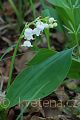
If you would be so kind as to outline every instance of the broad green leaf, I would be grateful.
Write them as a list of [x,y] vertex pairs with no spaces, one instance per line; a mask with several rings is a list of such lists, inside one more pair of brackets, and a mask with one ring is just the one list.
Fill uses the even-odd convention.
[[0,104],[0,111],[2,111],[4,109],[1,103]]
[[[71,65],[72,57],[72,49],[70,49],[57,53],[54,55],[48,58],[48,59],[41,63],[36,65],[34,65],[30,67],[23,70],[16,78],[10,87],[7,92],[6,98],[10,100],[10,107],[15,105],[18,104],[20,98],[20,102],[22,102],[24,100],[31,100],[32,97],[36,92],[37,91],[43,86],[44,86],[41,90],[35,97],[34,99],[40,99],[48,95],[57,89],[61,84],[66,77],[69,71]],[[45,85],[47,82],[48,84],[45,87]]]
[[[36,57],[32,57],[34,58],[27,64],[30,66],[36,64],[38,64],[44,61],[54,54],[58,53],[57,52],[46,49],[40,49],[35,56]],[[70,70],[68,74],[68,77],[74,79],[80,79],[80,62],[75,59],[72,59],[72,62]]]
[[57,52],[47,49],[46,49],[42,48],[44,49],[40,49],[32,59],[29,63],[28,61],[28,65],[30,66],[36,64],[38,64],[44,61],[50,57],[51,56],[55,54]]
[[80,80],[80,62],[74,59],[73,58],[70,70],[68,74],[68,78],[69,77],[73,79],[77,79]]
[[42,15],[45,16],[54,17],[55,20],[57,20],[58,25],[56,29],[58,30],[56,31],[63,32],[62,25],[60,23],[61,21],[58,15],[56,10],[50,7],[46,6],[46,10],[45,8],[42,12]]
[[49,0],[47,1],[54,5],[58,7],[62,7],[66,6],[67,7],[68,6],[68,2],[65,0],[61,1],[63,0]]
[[58,7],[64,7],[62,8],[66,7],[69,8],[67,7],[71,8],[72,6],[77,7],[79,6],[80,2],[79,0],[62,0],[64,1],[60,0],[48,0],[50,3]]
[[41,0],[40,1],[40,2],[42,6],[43,9],[46,9],[46,6],[45,1]]

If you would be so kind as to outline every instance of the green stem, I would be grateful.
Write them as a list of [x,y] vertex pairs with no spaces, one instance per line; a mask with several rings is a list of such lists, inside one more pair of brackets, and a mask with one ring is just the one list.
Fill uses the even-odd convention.
[[[25,29],[29,27],[29,26],[34,24],[35,20],[31,22],[27,25],[26,24],[19,38],[14,51],[11,62],[10,71],[8,83],[7,87],[7,91],[10,86],[12,79],[12,74],[14,66],[14,64],[17,52],[19,45],[22,39],[23,34]],[[48,45],[49,47],[50,49],[50,44]],[[47,35],[47,37],[48,37],[48,36]]]
[[37,45],[37,37],[35,35],[34,47],[37,48],[38,48]]
[[7,91],[10,86],[12,79],[12,74],[14,66],[14,64],[17,52],[19,45],[22,39],[23,34],[25,29],[31,25],[35,23],[34,22],[33,20],[32,22],[27,25],[26,27],[26,24],[19,38],[17,43],[12,57],[10,69],[9,78],[7,87]]
[[[75,38],[77,45],[78,49],[78,53],[80,56],[80,48],[77,35],[77,32],[75,32]],[[78,55],[78,57],[79,57],[79,56]]]
[[47,40],[48,48],[50,50],[51,50],[50,41],[49,30],[50,29],[46,29],[45,32]]
[[50,41],[48,38],[48,49],[51,50]]
[[9,78],[8,82],[7,89],[9,88],[12,80],[11,81],[12,77],[12,74],[14,66],[14,63],[17,52],[20,42],[21,42],[24,30],[24,28],[19,38],[17,43],[12,57],[10,69]]

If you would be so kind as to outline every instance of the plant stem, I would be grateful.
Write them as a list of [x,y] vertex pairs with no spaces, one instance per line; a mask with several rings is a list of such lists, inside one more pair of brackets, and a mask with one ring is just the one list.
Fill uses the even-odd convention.
[[10,86],[12,79],[11,81],[12,77],[12,74],[14,66],[14,64],[17,52],[19,45],[22,39],[23,34],[25,29],[26,28],[33,24],[35,22],[33,21],[27,25],[26,27],[26,24],[19,38],[14,51],[11,62],[10,71],[8,83],[7,87],[7,91]]
[[46,29],[45,32],[47,40],[48,48],[50,50],[51,50],[50,41],[49,30],[50,29]]
[[[80,48],[77,35],[77,32],[75,32],[75,38],[77,45],[78,49],[78,53],[80,56]],[[79,56],[78,55],[78,57],[79,57]]]
[[10,69],[9,78],[8,82],[7,89],[9,88],[12,80],[11,81],[12,77],[12,74],[14,66],[14,63],[17,52],[20,42],[21,42],[24,30],[24,28],[19,38],[17,43],[12,57]]

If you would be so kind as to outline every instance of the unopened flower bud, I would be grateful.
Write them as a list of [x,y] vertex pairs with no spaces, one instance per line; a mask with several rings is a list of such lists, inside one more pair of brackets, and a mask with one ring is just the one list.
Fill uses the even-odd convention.
[[49,18],[49,23],[53,23],[55,21],[53,17]]
[[54,27],[58,27],[56,26],[59,24],[55,23],[53,25]]
[[49,24],[49,28],[53,28],[55,26],[53,24]]

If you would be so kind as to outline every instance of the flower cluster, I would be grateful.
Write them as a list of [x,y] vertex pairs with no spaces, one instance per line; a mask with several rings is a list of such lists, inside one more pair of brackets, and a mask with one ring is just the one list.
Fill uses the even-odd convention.
[[33,40],[35,38],[32,36],[37,35],[35,36],[40,36],[41,35],[41,31],[42,33],[44,29],[46,29],[53,28],[57,26],[57,24],[56,20],[52,17],[51,18],[47,18],[40,20],[42,19],[38,18],[34,21],[35,28],[33,29],[32,29],[29,27],[26,28],[24,32],[24,38],[27,40],[23,43],[24,44],[20,46],[28,47],[32,47],[33,45],[32,46],[30,40]]

